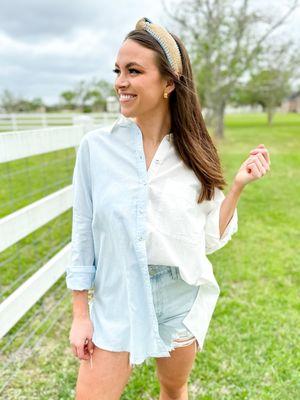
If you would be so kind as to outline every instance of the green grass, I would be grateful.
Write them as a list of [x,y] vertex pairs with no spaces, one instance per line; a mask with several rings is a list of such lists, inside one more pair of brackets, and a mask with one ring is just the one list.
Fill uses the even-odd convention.
[[[300,398],[299,335],[300,320],[299,285],[299,232],[300,210],[299,203],[300,183],[300,115],[276,115],[270,128],[266,123],[266,115],[227,115],[226,120],[225,140],[217,142],[228,185],[226,193],[240,164],[248,157],[248,152],[261,142],[268,148],[271,158],[271,171],[259,180],[247,185],[241,196],[238,206],[239,229],[227,246],[210,256],[221,292],[208,332],[202,353],[198,353],[189,381],[190,399],[217,400],[247,399],[251,400],[280,399],[292,400]],[[67,307],[56,324],[36,351],[31,355],[6,392],[6,399],[73,399],[79,363],[71,353],[68,337],[71,324],[71,297],[67,296],[60,307]],[[151,359],[146,363],[135,368],[121,400],[158,399],[159,387],[155,374],[155,359]],[[70,222],[68,218],[67,228],[63,229],[64,239],[70,235]],[[47,293],[45,301],[49,306],[56,300]],[[53,240],[57,238],[56,225],[51,225]],[[54,182],[58,174],[52,171],[48,178]],[[42,180],[38,179],[36,186],[42,185]],[[25,185],[17,190],[24,193]],[[11,278],[15,273],[10,265]],[[61,295],[68,289],[62,286]],[[49,242],[40,247],[49,248]],[[64,277],[55,286],[63,283]],[[1,360],[6,361],[7,354]]]
[[[32,203],[72,183],[72,174],[75,157],[75,149],[66,149],[58,151],[18,160],[0,165],[0,218]],[[39,268],[61,248],[68,242],[71,228],[71,208],[63,214],[18,242],[0,254],[1,274],[0,285],[2,301],[17,287],[9,287],[12,282],[19,278],[18,285],[26,280],[29,276],[23,274],[34,272]]]

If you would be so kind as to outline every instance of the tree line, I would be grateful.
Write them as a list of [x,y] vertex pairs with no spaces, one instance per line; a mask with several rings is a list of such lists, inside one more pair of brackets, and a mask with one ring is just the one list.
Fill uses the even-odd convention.
[[0,107],[7,113],[30,112],[58,112],[67,110],[71,110],[77,112],[106,112],[106,100],[108,96],[114,96],[115,92],[112,84],[102,79],[98,81],[95,77],[88,81],[82,80],[75,84],[74,88],[69,90],[64,91],[59,94],[59,101],[57,104],[51,105],[46,104],[40,96],[31,100],[19,96],[15,96],[10,90],[4,90],[0,96]]

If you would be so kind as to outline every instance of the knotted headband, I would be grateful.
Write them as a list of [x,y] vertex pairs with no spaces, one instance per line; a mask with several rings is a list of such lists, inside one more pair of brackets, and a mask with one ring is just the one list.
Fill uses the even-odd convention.
[[155,38],[162,48],[171,66],[175,73],[179,76],[182,72],[182,63],[180,51],[176,42],[170,33],[166,29],[159,25],[152,23],[149,19],[144,17],[139,20],[136,25],[135,29],[141,29],[145,30]]

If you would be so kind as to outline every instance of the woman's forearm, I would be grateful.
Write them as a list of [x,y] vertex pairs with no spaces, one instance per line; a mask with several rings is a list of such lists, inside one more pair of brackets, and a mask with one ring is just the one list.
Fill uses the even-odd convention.
[[89,317],[88,296],[88,290],[84,290],[80,291],[78,290],[74,290],[72,291],[73,295],[73,318],[84,318]]
[[228,193],[224,199],[221,205],[220,212],[219,228],[220,230],[220,238],[222,238],[222,236],[225,230],[233,215],[235,208],[237,207],[238,201],[244,187],[235,183],[233,183]]

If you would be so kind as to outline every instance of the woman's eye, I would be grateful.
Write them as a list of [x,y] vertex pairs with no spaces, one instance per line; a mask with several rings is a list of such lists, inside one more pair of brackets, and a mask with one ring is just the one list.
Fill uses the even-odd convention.
[[[141,73],[135,69],[129,69],[129,72],[132,72],[133,71],[137,73]],[[121,71],[118,69],[113,69],[114,74],[115,73],[119,73]]]

